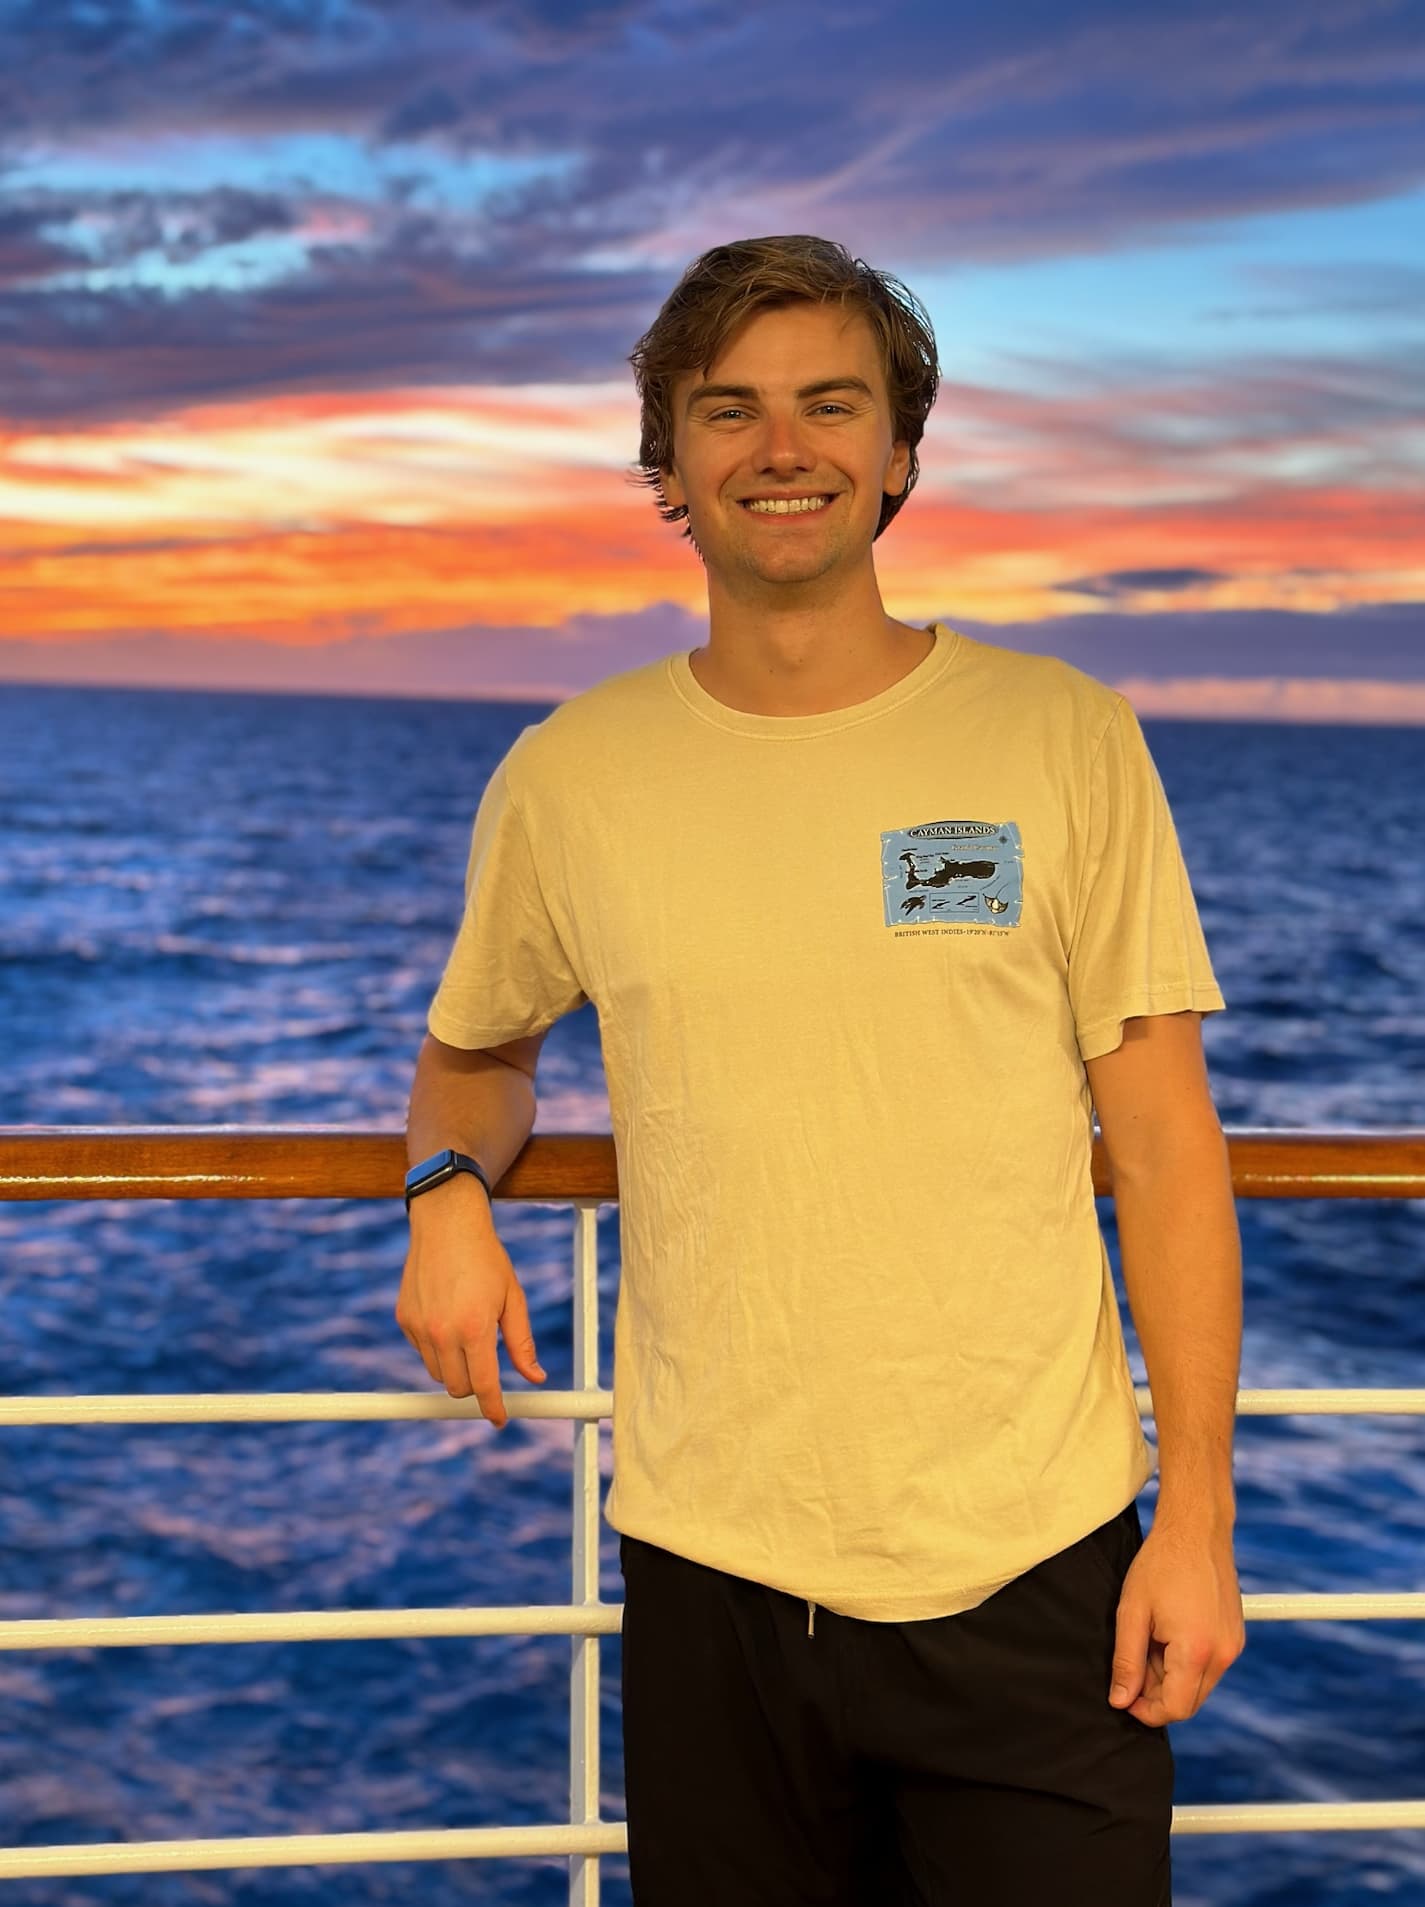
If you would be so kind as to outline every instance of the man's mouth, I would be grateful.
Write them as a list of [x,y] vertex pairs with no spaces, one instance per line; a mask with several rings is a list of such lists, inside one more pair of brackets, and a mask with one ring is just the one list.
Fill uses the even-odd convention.
[[781,500],[753,499],[739,499],[740,503],[745,512],[755,517],[781,521],[790,519],[821,515],[834,504],[836,493],[804,498]]

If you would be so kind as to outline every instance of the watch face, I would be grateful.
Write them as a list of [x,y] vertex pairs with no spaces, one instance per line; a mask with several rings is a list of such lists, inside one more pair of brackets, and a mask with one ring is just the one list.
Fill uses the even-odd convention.
[[448,1147],[431,1156],[412,1169],[407,1178],[408,1186],[413,1187],[452,1163],[454,1156],[454,1149]]

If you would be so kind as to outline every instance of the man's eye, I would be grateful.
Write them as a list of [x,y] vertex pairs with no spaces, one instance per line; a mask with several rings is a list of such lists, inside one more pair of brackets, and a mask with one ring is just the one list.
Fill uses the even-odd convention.
[[[716,413],[710,414],[709,421],[716,421],[722,417],[740,411],[741,407],[733,407],[727,408]],[[833,402],[829,402],[816,407],[817,409],[832,408],[843,410],[847,407]]]

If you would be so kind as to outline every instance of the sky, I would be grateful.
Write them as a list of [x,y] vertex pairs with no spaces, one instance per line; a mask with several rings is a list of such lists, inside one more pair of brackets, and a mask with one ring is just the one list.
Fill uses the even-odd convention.
[[912,290],[933,323],[942,373],[913,494],[873,551],[888,614],[1062,656],[1128,693],[1142,714],[1425,724],[1425,0],[1253,0],[1250,6],[830,0],[824,5],[453,0],[0,0],[0,679],[560,699],[616,670],[707,641],[706,572],[636,480],[640,414],[628,355],[692,259],[736,238],[813,231]]

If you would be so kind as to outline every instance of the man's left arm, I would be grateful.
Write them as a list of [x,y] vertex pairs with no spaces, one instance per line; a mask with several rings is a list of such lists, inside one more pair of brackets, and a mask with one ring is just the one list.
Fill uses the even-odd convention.
[[1128,1018],[1119,1047],[1084,1063],[1110,1165],[1125,1287],[1146,1367],[1157,1437],[1159,1488],[1152,1528],[1130,1570],[1120,1604],[1114,1680],[1127,1667],[1130,1694],[1120,1705],[1153,1726],[1193,1715],[1246,1642],[1232,1546],[1235,1512],[1232,1455],[1242,1335],[1241,1252],[1226,1141],[1211,1097],[1197,1011]]

